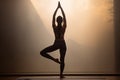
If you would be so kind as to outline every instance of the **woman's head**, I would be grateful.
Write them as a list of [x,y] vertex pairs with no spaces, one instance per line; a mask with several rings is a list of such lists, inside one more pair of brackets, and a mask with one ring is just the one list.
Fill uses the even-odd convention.
[[62,23],[63,19],[60,15],[59,17],[58,15],[57,20],[58,23]]

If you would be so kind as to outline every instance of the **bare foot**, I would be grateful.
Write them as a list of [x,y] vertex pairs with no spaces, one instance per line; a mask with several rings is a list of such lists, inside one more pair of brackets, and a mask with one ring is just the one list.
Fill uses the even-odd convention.
[[61,75],[60,78],[61,79],[65,78],[65,76]]
[[55,62],[60,64],[60,62],[58,58],[54,60]]

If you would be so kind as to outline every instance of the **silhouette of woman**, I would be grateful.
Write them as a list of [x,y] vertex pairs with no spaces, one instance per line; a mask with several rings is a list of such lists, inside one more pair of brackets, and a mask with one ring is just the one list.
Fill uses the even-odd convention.
[[[64,38],[64,36],[67,24],[66,26],[66,17],[64,12],[61,6],[60,2],[58,2],[58,6],[55,11],[53,15],[52,25],[55,37],[55,39],[54,44],[42,50],[40,53],[43,57],[50,59],[54,61],[55,61],[55,62],[60,64],[60,78],[64,78],[63,73],[65,65],[64,58],[65,60],[66,48],[66,44]],[[51,52],[56,50],[59,49],[60,53],[60,62],[58,58],[54,58],[47,53]],[[60,8],[63,16],[64,17],[58,16],[56,20],[55,18],[56,14],[59,8]],[[57,25],[54,23],[57,22]]]

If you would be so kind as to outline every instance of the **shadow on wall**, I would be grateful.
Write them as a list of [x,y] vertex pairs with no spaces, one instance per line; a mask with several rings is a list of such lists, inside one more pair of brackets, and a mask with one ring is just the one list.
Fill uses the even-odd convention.
[[120,5],[120,0],[114,0],[114,4],[115,14],[115,40],[116,44],[115,42],[116,55],[116,72],[120,74],[120,7],[119,3]]
[[47,44],[47,41],[45,44],[44,41],[45,39],[49,40],[49,37],[51,37],[45,28],[45,27],[42,22],[39,16],[36,12],[31,3],[30,0],[11,0],[13,1],[7,0],[0,0],[0,8],[1,6],[0,13],[0,33],[0,62],[1,64],[0,69],[0,73],[3,72],[13,72],[13,73],[18,71],[19,72],[22,68],[24,71],[24,64],[20,60],[27,61],[24,56],[27,56],[27,54],[33,54],[31,53],[35,52],[39,54],[39,52],[42,47],[43,46]]

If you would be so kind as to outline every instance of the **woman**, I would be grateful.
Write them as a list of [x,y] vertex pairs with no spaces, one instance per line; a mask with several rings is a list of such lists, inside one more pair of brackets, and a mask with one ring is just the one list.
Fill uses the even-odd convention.
[[[54,13],[53,18],[52,25],[55,37],[55,39],[54,44],[42,50],[40,53],[42,56],[52,60],[55,61],[55,62],[60,64],[60,78],[64,78],[63,73],[65,65],[64,58],[65,60],[66,48],[66,44],[64,38],[64,36],[67,24],[66,26],[66,19],[65,14],[61,6],[60,2],[58,2],[58,6]],[[60,62],[59,59],[55,58],[54,58],[47,53],[51,52],[56,50],[59,49],[60,53]],[[55,17],[57,12],[59,8],[60,8],[60,9],[62,13],[63,17],[62,16],[58,16],[57,19]],[[54,23],[57,22],[57,25]]]

